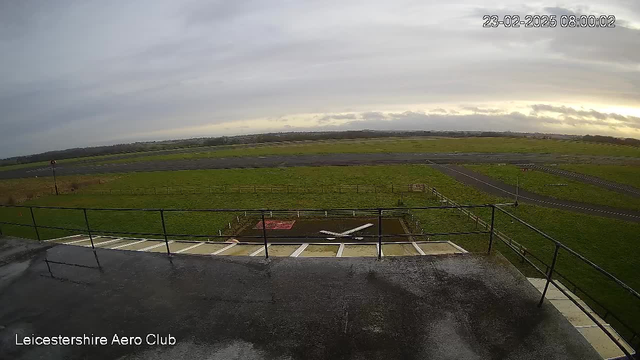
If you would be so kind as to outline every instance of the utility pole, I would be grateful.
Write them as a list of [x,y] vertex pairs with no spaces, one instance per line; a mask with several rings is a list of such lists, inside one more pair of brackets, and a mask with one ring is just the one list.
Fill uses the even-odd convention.
[[57,184],[56,174],[55,167],[56,164],[56,160],[51,160],[50,162],[52,169],[53,174],[55,191],[56,195],[59,195]]

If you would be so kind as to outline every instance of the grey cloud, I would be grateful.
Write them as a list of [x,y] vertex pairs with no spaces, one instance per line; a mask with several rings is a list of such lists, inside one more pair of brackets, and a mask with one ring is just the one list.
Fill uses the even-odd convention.
[[627,126],[635,128],[640,128],[640,117],[626,116],[614,113],[605,113],[592,110],[580,110],[564,106],[555,106],[543,104],[530,105],[534,113],[546,112],[562,114],[568,123],[575,124],[597,124],[609,126],[613,125],[605,120],[610,119],[622,122]]
[[503,110],[499,109],[489,109],[481,108],[473,106],[466,106],[461,108],[465,110],[471,111],[478,114],[498,114],[504,112]]
[[[548,31],[533,29],[481,29],[481,18],[473,11],[494,12],[488,5],[480,11],[465,0],[460,7],[438,7],[438,18],[427,16],[434,13],[435,1],[393,3],[375,0],[363,4],[350,1],[215,1],[191,0],[186,4],[165,0],[91,2],[26,0],[0,3],[0,64],[0,106],[1,110],[0,157],[64,147],[90,145],[126,138],[131,134],[155,133],[258,118],[278,119],[303,114],[329,114],[313,119],[320,122],[349,121],[352,127],[370,120],[397,129],[429,119],[453,128],[474,127],[466,120],[489,121],[481,115],[503,116],[500,110],[480,105],[513,100],[576,103],[596,102],[618,106],[638,107],[640,96],[640,72],[638,68],[638,31],[625,27],[593,34],[583,29]],[[405,104],[424,104],[425,108],[451,104],[475,104],[469,107],[476,117],[433,117],[435,113],[459,116],[453,109],[435,109],[426,114],[418,112],[399,113],[393,116],[371,110],[399,109]],[[501,12],[531,12],[536,8],[507,3]],[[529,127],[542,129],[548,121],[536,115]],[[633,119],[609,113],[607,118],[634,123]],[[620,0],[616,3],[636,9],[635,2]],[[499,130],[502,123],[495,119],[487,122]],[[633,12],[616,14],[622,20]],[[196,137],[220,135],[193,133]],[[607,3],[602,0],[599,5],[606,10]],[[570,11],[560,8],[547,11]],[[518,115],[509,115],[512,122]]]

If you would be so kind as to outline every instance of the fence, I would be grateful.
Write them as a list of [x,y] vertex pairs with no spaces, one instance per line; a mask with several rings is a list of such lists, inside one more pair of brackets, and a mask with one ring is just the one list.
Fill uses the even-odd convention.
[[[167,255],[171,256],[168,237],[181,238],[185,237],[226,239],[236,235],[202,235],[171,233],[166,231],[165,212],[198,212],[242,214],[246,216],[258,216],[261,220],[262,234],[244,237],[260,241],[264,244],[265,259],[269,257],[268,248],[270,235],[266,225],[266,217],[321,216],[361,216],[378,217],[377,235],[358,235],[364,239],[371,239],[377,242],[378,258],[382,258],[382,249],[383,239],[391,237],[404,237],[409,238],[421,236],[488,234],[487,252],[491,253],[494,237],[496,237],[547,280],[538,305],[542,305],[550,283],[555,286],[580,309],[632,360],[632,355],[608,328],[603,324],[577,299],[572,296],[557,282],[556,275],[574,287],[574,293],[578,290],[605,309],[603,305],[556,270],[558,255],[561,251],[568,254],[609,279],[617,286],[632,296],[637,303],[640,299],[640,294],[613,275],[575,251],[533,226],[502,208],[502,206],[515,204],[460,205],[446,198],[434,189],[429,189],[436,197],[451,204],[440,206],[355,209],[189,209],[146,209],[124,208],[74,208],[35,206],[1,205],[1,207],[29,209],[31,224],[0,221],[0,224],[33,228],[37,238],[41,239],[39,229],[55,229],[82,233],[86,231],[91,242],[91,247],[95,251],[93,237],[99,233],[130,235],[156,236],[164,239]],[[441,210],[443,209],[457,209],[464,212],[467,216],[483,226],[486,230],[436,233],[420,233],[384,234],[382,217],[396,216],[418,210]],[[162,233],[148,232],[133,232],[91,229],[87,212],[105,212],[103,211],[156,213],[162,228]],[[496,212],[504,214],[538,234],[553,245],[554,250],[551,263],[547,264],[543,260],[495,229],[495,218]],[[85,224],[85,228],[70,228],[38,225],[33,209],[50,209],[82,212]],[[606,309],[605,319],[609,316],[613,317],[626,329],[623,338],[637,350],[640,338],[636,329],[623,321],[621,317]],[[491,221],[487,222],[472,214],[470,210],[479,208],[491,208]],[[293,236],[297,239],[325,239],[325,236]],[[287,239],[287,236],[278,235],[270,239]],[[545,266],[544,270],[534,263],[530,258]]]
[[[143,187],[120,189],[86,189],[75,191],[67,191],[66,194],[118,195],[187,195],[194,194],[249,193],[313,193],[317,194],[328,193],[402,193],[425,192],[429,188],[424,184],[390,184],[386,185],[356,184],[318,185],[310,186],[279,184],[257,184],[255,185],[219,185],[197,186],[175,186]],[[55,193],[52,187],[51,194]]]
[[[614,313],[599,301],[588,291],[580,287],[565,275],[555,270],[558,256],[560,249],[567,252],[605,276],[633,296],[636,300],[640,300],[640,294],[608,272],[575,251],[521,219],[496,205],[492,209],[491,224],[488,223],[472,213],[470,209],[462,206],[456,207],[478,226],[486,228],[492,227],[490,232],[525,262],[533,267],[536,272],[544,276],[547,280],[539,305],[541,306],[550,282],[555,286],[576,305],[623,351],[628,358],[632,360],[631,353],[617,340],[613,334],[580,304],[561,287],[556,282],[553,278],[554,274],[571,288],[576,297],[581,292],[589,302],[597,306],[595,311],[604,320],[610,317],[616,320],[622,330],[627,335],[622,337],[634,348],[637,354],[640,344],[640,331],[627,323],[621,316]],[[524,246],[520,244],[502,232],[494,228],[496,209],[552,242],[555,247],[551,264],[547,263]],[[428,187],[428,191],[437,199],[453,206],[459,206],[456,202],[448,198],[433,188]],[[532,258],[545,268],[544,272],[528,258]],[[491,250],[491,240],[489,247]]]

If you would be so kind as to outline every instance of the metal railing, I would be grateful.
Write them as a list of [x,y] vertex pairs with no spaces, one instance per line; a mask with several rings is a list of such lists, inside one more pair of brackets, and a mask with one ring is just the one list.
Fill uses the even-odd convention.
[[[575,257],[611,280],[622,289],[628,292],[638,300],[640,300],[640,294],[619,279],[585,257],[514,215],[501,208],[499,203],[492,207],[491,224],[487,223],[472,213],[470,209],[462,206],[457,208],[472,221],[486,228],[490,228],[489,252],[491,251],[493,236],[494,235],[526,262],[547,279],[539,304],[542,305],[550,283],[554,285],[596,324],[623,352],[627,358],[633,359],[629,351],[617,340],[613,334],[604,327],[585,307],[580,304],[561,287],[557,285],[552,277],[554,273],[564,281],[573,287],[573,294],[577,295],[578,290],[583,294],[593,303],[605,311],[601,317],[603,321],[609,316],[613,317],[630,335],[626,339],[637,353],[640,346],[640,332],[622,320],[620,316],[611,311],[587,291],[581,288],[565,275],[560,273],[555,269],[560,248],[565,250]],[[494,227],[495,223],[495,213],[496,209],[512,218],[552,242],[555,247],[551,264],[548,264],[525,247]],[[428,192],[432,194],[436,199],[453,206],[459,205],[434,188],[428,188]],[[526,257],[531,257],[546,267],[544,271]]]
[[[0,225],[20,226],[34,228],[37,240],[42,240],[39,229],[46,229],[79,232],[77,233],[87,232],[92,247],[95,251],[94,235],[99,234],[131,235],[160,237],[164,239],[168,256],[172,255],[169,246],[169,237],[176,238],[210,238],[225,239],[241,237],[234,234],[225,235],[220,232],[216,235],[168,233],[164,214],[170,212],[219,213],[244,214],[245,217],[256,216],[261,219],[262,229],[262,235],[242,235],[241,238],[259,240],[264,241],[265,251],[265,257],[268,258],[269,233],[266,224],[266,218],[275,216],[284,217],[308,216],[315,217],[339,217],[352,216],[377,218],[378,226],[378,235],[359,234],[358,237],[377,240],[378,246],[378,258],[382,258],[382,239],[387,238],[396,238],[401,237],[409,239],[416,237],[485,234],[490,234],[490,231],[432,232],[387,234],[383,233],[382,218],[387,217],[395,217],[407,215],[410,210],[434,210],[468,208],[494,208],[495,204],[485,204],[481,205],[468,205],[413,207],[320,209],[191,209],[135,208],[77,208],[45,206],[0,205],[0,207],[29,209],[32,222],[28,224],[4,221],[0,221]],[[88,212],[106,212],[104,211],[127,212],[154,212],[158,214],[160,223],[162,227],[162,233],[150,232],[117,231],[92,228],[89,222]],[[82,211],[83,215],[85,228],[79,228],[39,225],[34,214],[34,209]],[[296,235],[292,236],[278,235],[270,239],[285,239],[326,240],[327,235],[319,236]],[[393,243],[403,243],[402,241],[393,241]],[[414,241],[405,241],[404,243],[409,243]]]
[[[175,195],[237,193],[239,194],[258,193],[374,193],[401,193],[424,192],[428,187],[424,184],[391,184],[386,185],[370,184],[352,184],[320,185],[308,186],[292,184],[264,184],[242,185],[210,185],[204,186],[200,185],[190,186],[181,185],[169,186],[143,187],[112,189],[74,189],[62,191],[60,193],[70,194],[113,195]],[[51,194],[55,193],[52,187]]]
[[[280,235],[270,236],[266,223],[266,218],[276,216],[284,217],[309,216],[313,217],[346,216],[360,216],[377,218],[377,235],[357,235],[365,239],[372,239],[376,241],[378,250],[378,260],[382,257],[383,238],[398,237],[405,237],[409,239],[428,236],[455,235],[488,234],[488,254],[493,246],[494,236],[499,239],[538,272],[547,279],[538,306],[542,306],[549,286],[551,283],[580,309],[621,349],[628,358],[632,360],[632,355],[615,336],[591,313],[562,287],[558,285],[553,276],[557,275],[567,280],[566,276],[559,274],[556,270],[558,255],[561,250],[573,256],[605,276],[634,297],[636,301],[640,299],[640,294],[610,273],[562,243],[502,208],[511,204],[460,205],[446,198],[434,189],[430,189],[431,192],[441,199],[445,199],[450,205],[414,207],[316,209],[185,209],[137,208],[77,208],[45,206],[0,205],[0,207],[29,209],[31,224],[0,221],[0,225],[20,226],[33,228],[37,238],[41,240],[40,229],[48,229],[88,233],[92,250],[96,249],[93,239],[96,234],[139,235],[160,237],[164,240],[168,256],[172,255],[169,245],[169,238],[214,238],[225,239],[237,237],[239,235],[205,235],[168,233],[164,214],[170,212],[221,213],[244,214],[245,217],[253,216],[261,218],[262,230],[261,235],[245,235],[241,237],[260,241],[264,246],[265,258],[269,258],[268,248],[270,239],[326,239],[326,236],[286,236]],[[431,233],[425,232],[417,233],[387,234],[383,232],[383,217],[401,216],[417,210],[441,210],[443,209],[456,209],[464,212],[471,220],[484,225],[486,230]],[[157,213],[159,222],[162,226],[162,232],[138,232],[95,229],[90,226],[88,212],[105,212],[103,211]],[[547,264],[522,246],[495,229],[495,219],[496,211],[507,215],[514,220],[540,235],[555,246],[551,264]],[[76,228],[38,225],[34,209],[42,209],[82,211],[85,228]],[[631,333],[632,337],[626,340],[637,350],[637,345],[633,345],[635,340],[640,339],[637,330],[620,320],[621,317],[606,309],[607,314],[611,315]],[[470,210],[478,208],[491,208],[491,221],[487,222],[472,214]],[[543,271],[526,256],[532,257],[545,266]],[[593,300],[592,296],[569,281],[572,285]],[[409,243],[414,241],[395,241],[392,243]],[[595,302],[604,309],[599,302]],[[0,236],[2,231],[0,226]]]
[[[530,252],[521,252],[521,250],[513,246],[507,241],[501,238],[504,244],[516,253],[546,279],[545,285],[538,306],[542,306],[550,284],[554,285],[565,296],[571,301],[613,341],[618,346],[628,359],[634,359],[633,355],[627,349],[605,325],[600,322],[592,313],[563,287],[558,285],[557,280],[554,279],[554,274],[558,275],[574,287],[574,296],[576,289],[579,290],[602,308],[606,310],[603,320],[609,315],[615,318],[631,335],[627,340],[637,353],[639,344],[636,340],[640,340],[640,336],[637,330],[624,322],[620,317],[614,314],[585,291],[581,289],[564,275],[559,274],[556,268],[559,254],[561,250],[571,255],[615,283],[616,285],[629,294],[640,304],[640,294],[615,276],[572,249],[513,214],[503,209],[499,206],[494,206],[493,210],[497,210],[533,231],[552,243],[554,247],[553,256],[550,265]],[[544,271],[527,258],[527,254],[546,267]]]

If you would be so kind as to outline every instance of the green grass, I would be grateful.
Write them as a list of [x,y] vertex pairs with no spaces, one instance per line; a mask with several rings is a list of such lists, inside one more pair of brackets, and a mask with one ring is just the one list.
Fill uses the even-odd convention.
[[565,165],[558,165],[559,168],[571,171],[599,177],[603,179],[633,186],[640,189],[640,166],[622,165],[601,165],[579,164],[567,164]]
[[184,159],[213,158],[247,156],[291,155],[342,153],[380,153],[405,152],[409,153],[430,152],[440,153],[445,152],[515,153],[555,153],[560,154],[618,156],[640,157],[640,148],[628,146],[599,144],[577,141],[512,138],[421,138],[403,139],[391,138],[393,139],[323,141],[276,145],[268,144],[251,147],[244,147],[220,149],[210,148],[201,148],[198,152],[145,156],[101,162],[105,163],[127,163],[139,161],[162,161]]
[[[58,165],[63,164],[73,163],[81,161],[98,161],[107,160],[111,158],[121,156],[125,154],[111,154],[109,155],[102,155],[83,157],[74,158],[57,160],[56,162]],[[0,166],[0,171],[4,171],[35,167],[50,167],[50,161],[39,161],[41,162],[36,162],[20,164],[8,165]],[[154,152],[141,152],[140,155],[148,154]]]
[[[396,165],[392,166],[315,167],[186,171],[119,174],[116,180],[91,187],[95,189],[127,189],[139,187],[188,185],[202,187],[225,184],[295,184],[309,186],[345,184],[390,184],[425,183],[436,188],[447,196],[462,203],[480,204],[507,201],[486,194],[464,185],[428,166],[416,165]],[[27,204],[74,207],[191,208],[281,208],[390,207],[396,205],[401,195],[388,193],[332,193],[320,194],[316,193],[276,194],[266,193],[126,196],[122,195],[92,195],[87,192],[74,195],[50,196],[27,202]],[[636,289],[640,289],[640,278],[636,274],[640,265],[640,249],[637,245],[640,224],[528,205],[523,205],[511,211],[582,254]],[[640,310],[637,303],[592,269],[582,264],[565,252],[561,252],[557,268],[592,293],[617,314],[621,314],[632,324],[640,324]],[[162,233],[159,212],[107,212],[89,210],[89,220],[93,229]],[[194,213],[165,213],[168,232],[214,235],[243,213]],[[456,210],[416,210],[414,215],[426,232],[467,231],[475,229],[475,223]],[[549,263],[554,248],[550,242],[504,215],[497,212],[496,227]],[[38,225],[84,228],[84,219],[82,211],[35,209]],[[488,234],[452,237],[436,236],[434,240],[450,239],[471,251],[483,252],[487,250]],[[27,209],[1,208],[0,215],[8,221],[30,224],[32,219]],[[430,194],[410,193],[402,195],[405,206],[421,206],[438,204]],[[508,257],[527,275],[533,275],[531,268],[518,262],[517,257],[496,239],[495,247]],[[35,238],[33,229],[5,225],[2,230],[6,234]],[[40,229],[44,238],[63,236],[71,233],[57,230]],[[490,209],[478,209],[476,213],[489,221]]]
[[[519,183],[521,188],[529,191],[559,199],[568,200],[632,210],[640,210],[640,202],[638,199],[593,185],[588,184],[561,176],[547,173],[540,171],[532,171],[522,172],[519,167],[510,165],[464,165],[468,168],[511,185],[516,185],[519,178]],[[553,184],[566,184],[566,186],[557,186]],[[640,176],[640,171],[638,171],[636,176]]]

